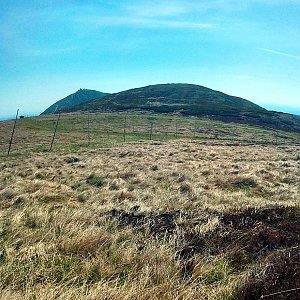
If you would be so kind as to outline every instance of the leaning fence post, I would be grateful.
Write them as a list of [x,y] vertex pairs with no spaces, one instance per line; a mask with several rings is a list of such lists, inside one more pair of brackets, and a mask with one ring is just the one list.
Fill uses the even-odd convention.
[[56,124],[54,132],[52,139],[51,144],[49,151],[49,153],[52,149],[53,145],[57,130],[59,122],[61,115],[61,113],[59,113]]
[[126,142],[126,132],[127,120],[127,116],[125,113],[124,119],[124,123],[123,126],[124,124],[123,133],[123,141]]
[[18,108],[17,111],[16,116],[12,132],[11,138],[10,140],[8,152],[7,156],[9,156],[12,144],[15,131],[17,121],[19,110]]

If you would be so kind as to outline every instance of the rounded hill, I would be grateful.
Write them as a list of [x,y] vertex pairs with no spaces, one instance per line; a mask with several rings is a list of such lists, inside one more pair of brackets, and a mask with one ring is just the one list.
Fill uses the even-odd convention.
[[125,111],[130,110],[147,111],[157,113],[172,113],[202,117],[219,120],[225,122],[245,123],[251,125],[256,125],[261,127],[300,132],[300,117],[294,115],[276,112],[267,110],[259,106],[248,100],[230,95],[198,85],[190,84],[158,84],[144,87],[131,89],[117,93],[107,95],[101,98],[85,102],[79,105],[72,107],[64,111],[98,111],[102,112],[109,111]]
[[74,108],[84,110],[122,110],[135,109],[150,110],[156,112],[164,112],[169,113],[180,112],[184,114],[199,115],[230,115],[238,112],[255,111],[266,111],[265,109],[247,100],[241,98],[228,95],[202,86],[190,84],[159,84],[138,88],[132,89],[109,95],[105,97],[88,102]]

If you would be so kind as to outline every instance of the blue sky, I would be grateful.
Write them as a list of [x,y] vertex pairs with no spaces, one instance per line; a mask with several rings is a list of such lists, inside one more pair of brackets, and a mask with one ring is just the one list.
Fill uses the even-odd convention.
[[256,103],[276,108],[285,106],[287,111],[300,111],[300,0],[248,0],[160,1],[135,1],[131,0],[119,1],[85,1],[65,0],[32,1],[0,0],[0,117],[12,116],[19,107],[22,114],[36,114],[41,112],[54,102],[81,88],[87,88],[107,92],[116,92],[127,89],[151,84],[177,82],[200,84],[230,94],[246,98]]

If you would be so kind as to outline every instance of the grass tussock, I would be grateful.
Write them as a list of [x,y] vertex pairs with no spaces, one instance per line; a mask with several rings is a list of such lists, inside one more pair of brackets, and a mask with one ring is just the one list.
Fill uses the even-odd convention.
[[243,283],[237,289],[234,296],[234,299],[240,299],[244,300],[269,298],[278,299],[289,299],[294,300],[299,299],[300,281],[300,249],[299,246],[275,252],[266,257],[259,265],[254,267],[247,275]]
[[87,178],[86,182],[91,185],[97,187],[102,187],[105,183],[105,177],[101,176],[98,176],[94,174],[92,174]]

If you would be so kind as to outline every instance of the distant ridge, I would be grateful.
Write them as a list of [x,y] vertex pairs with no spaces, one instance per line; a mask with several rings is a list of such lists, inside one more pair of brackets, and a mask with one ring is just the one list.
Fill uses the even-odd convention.
[[205,114],[230,114],[237,111],[266,111],[265,109],[245,99],[228,95],[199,85],[189,84],[158,84],[139,88],[132,89],[109,95],[101,99],[96,99],[74,107],[74,110],[119,110],[136,109],[151,110],[157,112],[180,112],[184,114],[198,115]]
[[71,109],[76,106],[86,102],[95,99],[99,99],[109,94],[105,93],[94,90],[84,89],[79,89],[78,91],[56,102],[48,108],[42,113],[42,115],[47,114],[51,114],[59,112],[65,110]]
[[300,132],[300,117],[295,115],[270,111],[245,99],[239,97],[231,96],[221,92],[213,90],[203,86],[191,84],[160,84],[127,90],[118,93],[110,94],[100,98],[82,103],[78,105],[64,110],[65,112],[78,111],[115,111],[138,110],[160,113],[174,113],[178,114],[205,117],[226,122],[230,122],[241,123],[263,127],[290,131]]

